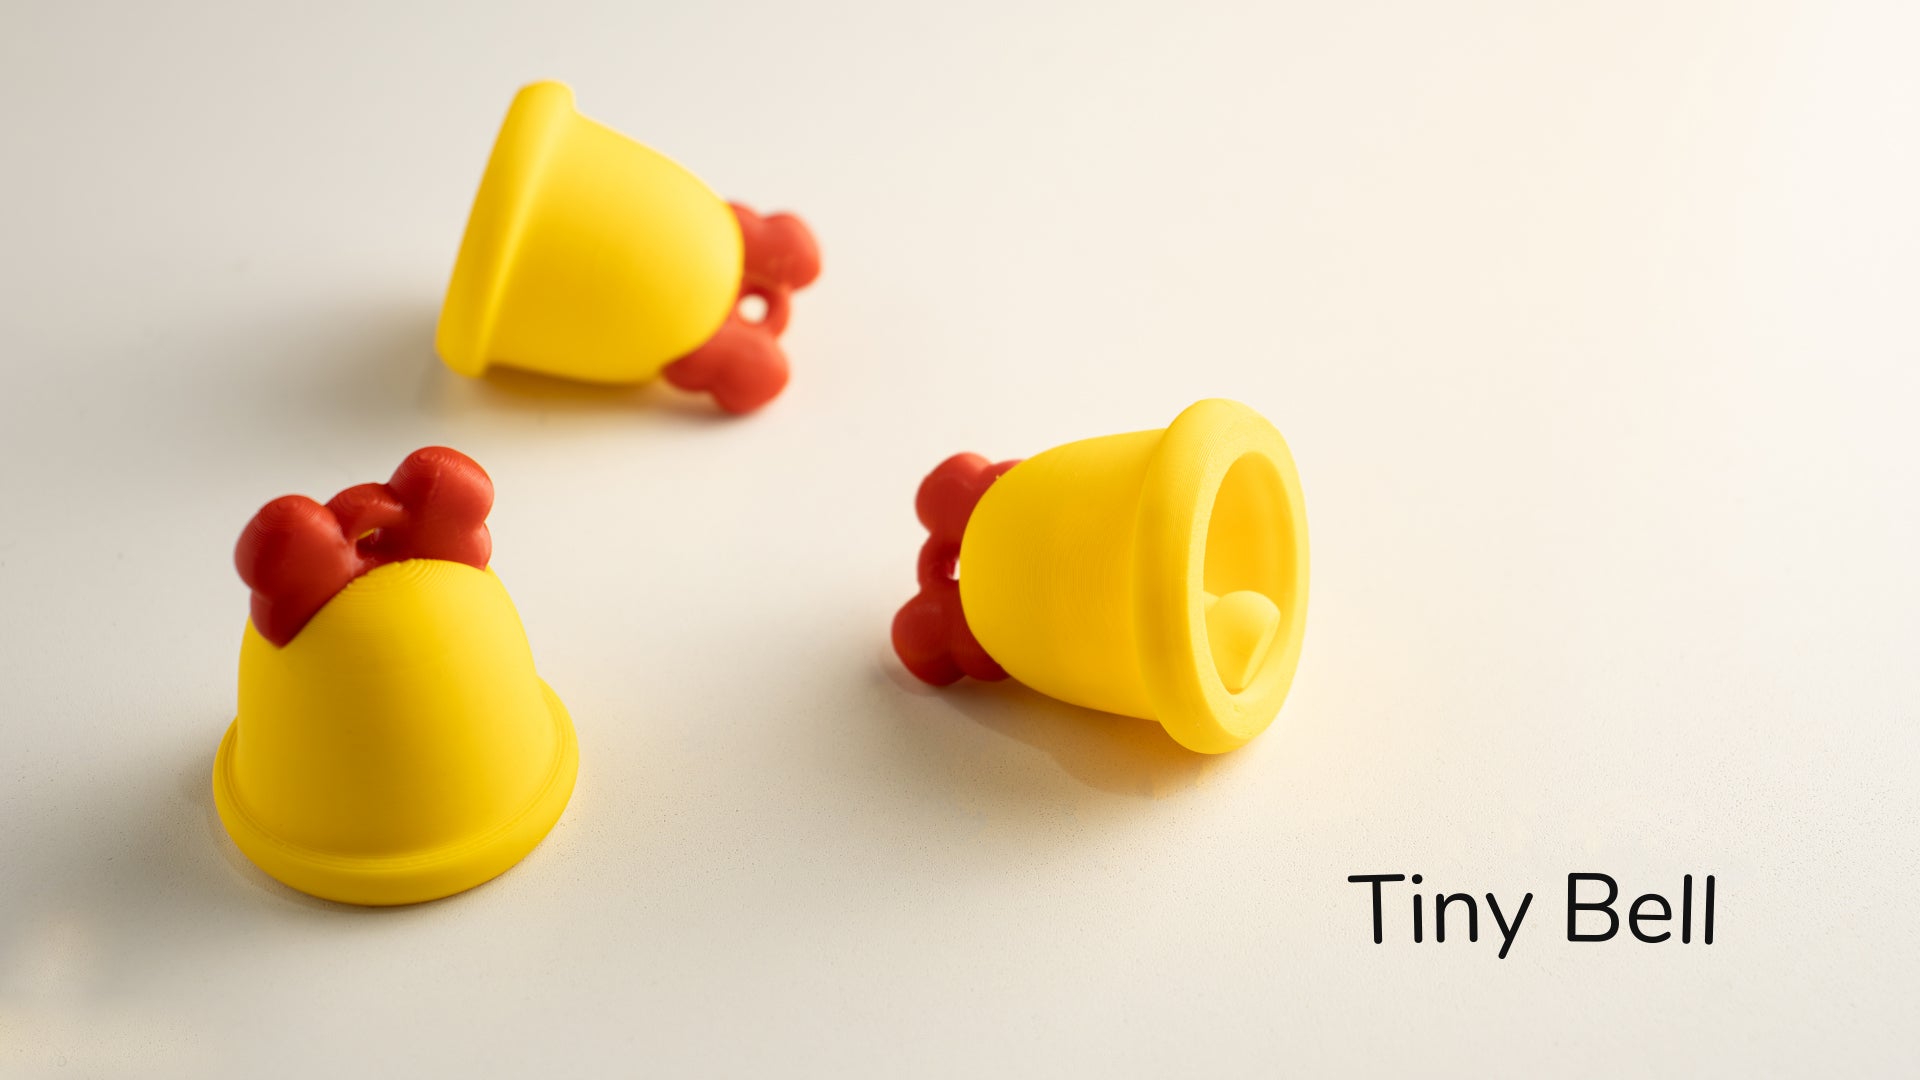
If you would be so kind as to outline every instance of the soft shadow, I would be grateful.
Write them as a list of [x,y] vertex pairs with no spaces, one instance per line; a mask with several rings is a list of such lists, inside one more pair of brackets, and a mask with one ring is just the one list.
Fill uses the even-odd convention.
[[253,320],[224,322],[213,328],[199,348],[231,359],[221,378],[230,381],[229,394],[208,394],[208,400],[230,411],[233,398],[245,397],[249,404],[240,414],[277,431],[380,432],[416,427],[420,416],[441,408],[442,377],[458,378],[440,364],[433,347],[437,310],[425,301],[367,305],[316,305],[312,308],[263,313]]
[[1069,776],[1091,788],[1119,795],[1159,800],[1193,787],[1227,764],[1231,755],[1202,755],[1178,745],[1158,723],[1094,711],[1050,698],[1013,681],[981,682],[965,678],[947,687],[930,687],[907,672],[889,650],[879,664],[886,679],[907,694],[935,700],[984,729],[1045,752]]
[[247,396],[277,425],[314,425],[329,431],[382,432],[416,428],[421,417],[459,418],[492,414],[541,421],[556,417],[630,417],[701,427],[725,427],[732,418],[705,396],[680,391],[658,378],[636,386],[587,384],[495,366],[477,379],[447,369],[434,349],[438,301],[418,300],[347,308],[324,306],[219,327],[203,347],[236,356],[235,373],[249,381]]
[[[618,413],[645,413],[701,425],[724,425],[735,419],[722,411],[708,397],[678,390],[659,377],[638,385],[608,385],[578,382],[509,368],[493,368],[473,383],[477,402],[491,407],[573,415],[604,415]],[[450,371],[444,371],[450,378],[461,378]]]
[[399,907],[363,907],[318,899],[286,886],[261,871],[238,850],[220,822],[211,791],[212,756],[224,723],[208,723],[205,744],[186,748],[172,761],[144,761],[118,775],[102,775],[90,791],[63,791],[59,804],[35,807],[34,818],[46,832],[39,850],[48,854],[40,864],[12,868],[47,883],[0,933],[0,956],[32,948],[34,938],[57,932],[75,933],[91,946],[88,981],[103,985],[180,964],[219,966],[252,947],[282,947],[288,939],[267,928],[277,923],[326,924],[343,932],[385,934],[414,919],[439,919],[456,914],[461,905],[494,885],[490,882],[446,899]]

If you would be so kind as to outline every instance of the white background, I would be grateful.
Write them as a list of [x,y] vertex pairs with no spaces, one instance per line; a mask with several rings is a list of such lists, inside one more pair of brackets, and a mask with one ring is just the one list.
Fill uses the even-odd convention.
[[[5,4],[0,46],[0,1074],[659,1074],[1911,1073],[1914,1068],[1920,501],[1920,19],[1909,6],[1723,2],[1170,5],[505,5]],[[266,499],[384,478],[407,451],[432,442],[463,448],[496,479],[495,562],[580,733],[581,781],[559,827],[518,869],[466,895],[403,910],[367,911],[311,900],[268,880],[231,847],[210,805],[209,762],[230,717],[245,593],[229,562],[240,527]],[[952,451],[1019,457],[1077,437],[1158,426],[1206,395],[1246,401],[1287,434],[1306,484],[1314,560],[1307,646],[1290,702],[1266,736],[1222,759],[1189,755],[1151,726],[1061,706],[1012,684],[922,688],[890,656],[888,620],[913,589],[916,482]],[[584,111],[677,156],[728,197],[805,213],[824,242],[826,274],[796,305],[791,389],[763,414],[736,421],[663,387],[615,393],[510,376],[464,381],[432,355],[432,324],[483,161],[514,88],[543,76],[571,81]],[[1631,896],[1717,875],[1716,944],[1565,941],[1567,872],[1610,872]],[[1374,946],[1359,872],[1421,872],[1432,889],[1536,897],[1509,958],[1491,941],[1412,944],[1403,906]]]

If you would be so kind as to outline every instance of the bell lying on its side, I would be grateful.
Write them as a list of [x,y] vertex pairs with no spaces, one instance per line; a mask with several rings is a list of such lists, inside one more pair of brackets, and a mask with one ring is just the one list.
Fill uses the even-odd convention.
[[917,677],[940,686],[967,675],[984,680],[1011,676],[1050,696],[1090,708],[1157,721],[1183,746],[1210,754],[1234,749],[1266,730],[1285,698],[1300,656],[1307,597],[1308,555],[1304,507],[1294,462],[1282,437],[1263,417],[1235,402],[1208,399],[1186,409],[1169,428],[1076,441],[1023,461],[994,465],[971,453],[949,458],[922,483],[915,507],[930,533],[919,562],[920,592],[898,612],[892,634],[896,653]]
[[[805,223],[791,214],[762,215],[723,200],[677,162],[576,112],[572,91],[562,83],[542,81],[519,91],[497,138],[472,209],[438,324],[437,349],[448,367],[474,377],[495,363],[565,378],[615,384],[644,382],[662,374],[681,389],[708,392],[729,413],[751,412],[777,397],[788,381],[788,362],[777,341],[788,321],[791,293],[810,284],[820,272],[819,248]],[[765,305],[761,313],[746,314],[740,305],[751,296]]]

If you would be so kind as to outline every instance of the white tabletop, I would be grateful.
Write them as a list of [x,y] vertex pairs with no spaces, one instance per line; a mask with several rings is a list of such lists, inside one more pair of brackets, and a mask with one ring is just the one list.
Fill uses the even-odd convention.
[[[0,1075],[778,1075],[1912,1073],[1915,1069],[1920,472],[1920,77],[1911,7],[1648,2],[1542,5],[929,5],[403,5],[7,4],[0,34]],[[214,815],[208,770],[231,711],[246,592],[230,564],[238,529],[266,499],[384,478],[409,449],[437,442],[471,453],[496,480],[495,563],[580,734],[580,785],[556,830],[520,867],[468,894],[406,909],[360,910],[294,894],[244,860]],[[1286,433],[1306,486],[1314,559],[1310,624],[1293,696],[1268,734],[1224,758],[1188,754],[1150,724],[1077,710],[1010,683],[923,688],[891,657],[888,621],[913,588],[916,482],[953,451],[1017,458],[1084,436],[1155,427],[1209,395],[1246,401]],[[466,381],[434,358],[431,329],[482,162],[514,88],[538,77],[571,81],[584,111],[677,157],[732,199],[803,212],[824,242],[826,273],[795,305],[790,390],[762,414],[735,421],[665,387],[609,392],[515,376]],[[1610,873],[1628,897],[1717,880],[1714,944],[1566,941],[1566,875]],[[1495,935],[1413,943],[1402,882],[1375,946],[1361,873],[1423,873],[1423,890],[1535,898],[1506,959]]]

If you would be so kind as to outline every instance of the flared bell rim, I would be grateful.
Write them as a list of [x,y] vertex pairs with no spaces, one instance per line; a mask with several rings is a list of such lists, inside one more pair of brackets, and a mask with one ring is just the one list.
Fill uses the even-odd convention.
[[492,335],[506,285],[545,167],[570,123],[579,117],[572,88],[556,80],[530,84],[518,92],[497,135],[467,222],[436,331],[436,348],[445,364],[462,375],[478,376],[486,370]]
[[543,680],[540,685],[553,727],[555,749],[550,768],[533,797],[518,813],[473,835],[414,851],[368,856],[322,850],[289,841],[266,828],[250,813],[233,777],[233,753],[239,730],[238,718],[229,726],[216,754],[212,782],[217,811],[228,834],[243,853],[263,871],[290,887],[320,898],[364,906],[395,906],[436,900],[474,888],[508,871],[532,852],[557,823],[569,802],[578,774],[578,745],[570,714],[556,693]]
[[[1199,752],[1220,753],[1235,749],[1262,733],[1278,714],[1290,688],[1303,640],[1308,593],[1308,543],[1303,499],[1297,469],[1283,437],[1263,416],[1239,402],[1208,398],[1187,408],[1169,425],[1148,466],[1135,523],[1134,599],[1139,669],[1156,719],[1180,744]],[[1282,571],[1290,588],[1280,607],[1285,624],[1251,682],[1236,693],[1228,690],[1210,656],[1204,598],[1208,526],[1227,472],[1249,457],[1263,459],[1269,467],[1257,473],[1284,510],[1287,555]]]

